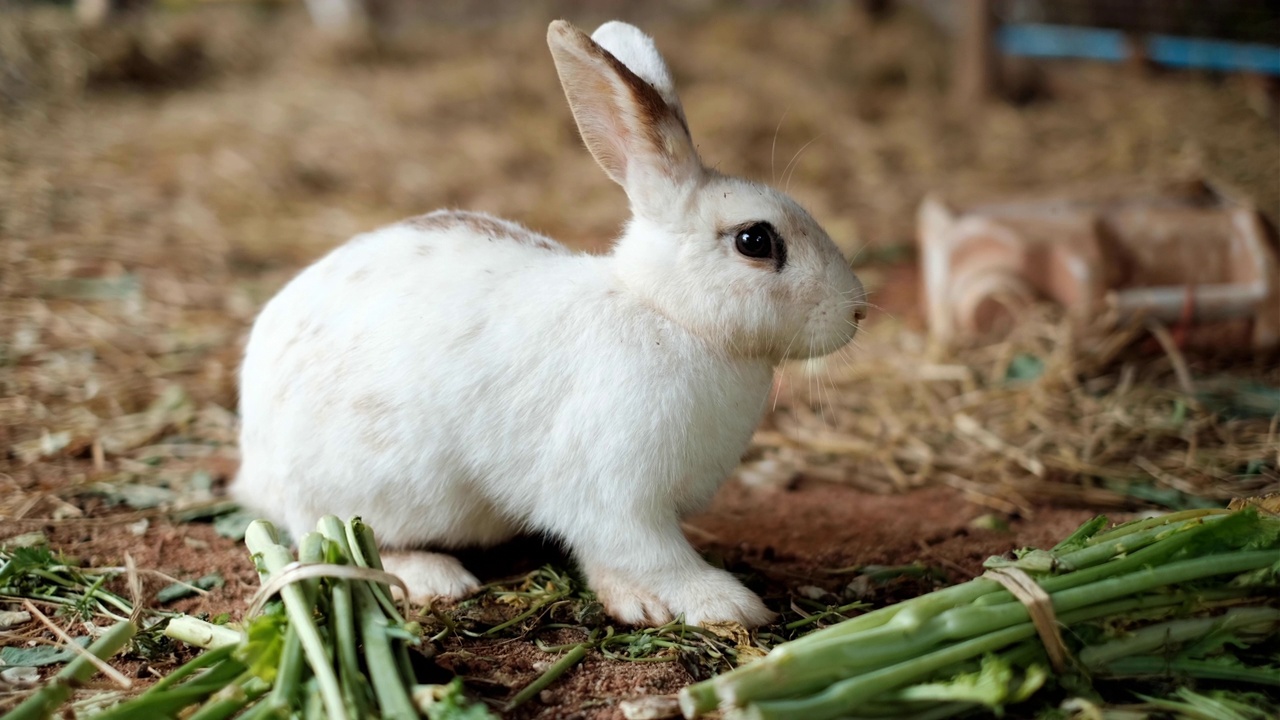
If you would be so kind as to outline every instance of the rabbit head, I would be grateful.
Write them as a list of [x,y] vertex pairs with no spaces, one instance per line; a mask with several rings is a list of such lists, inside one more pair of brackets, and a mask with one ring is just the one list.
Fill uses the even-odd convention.
[[669,71],[651,39],[634,26],[614,21],[601,26],[590,38],[566,21],[555,21],[548,30],[548,41],[561,82],[584,142],[605,173],[627,191],[633,215],[613,252],[618,280],[657,310],[710,344],[736,356],[780,361],[826,355],[851,341],[865,312],[862,287],[843,255],[815,220],[791,198],[762,184],[721,174],[704,166],[696,150]]

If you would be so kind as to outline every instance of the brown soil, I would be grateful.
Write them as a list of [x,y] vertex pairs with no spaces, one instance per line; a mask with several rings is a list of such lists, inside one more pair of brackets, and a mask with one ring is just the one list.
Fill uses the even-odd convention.
[[[940,572],[934,580],[875,593],[875,601],[908,598],[936,583],[965,581],[980,573],[983,559],[1025,546],[1050,546],[1094,513],[1081,509],[1037,508],[1032,517],[1005,517],[1007,531],[974,527],[973,520],[991,511],[965,500],[959,491],[948,488],[930,488],[899,495],[871,495],[846,486],[803,480],[786,490],[754,489],[732,481],[720,491],[708,511],[687,521],[689,538],[711,558],[748,577],[778,611],[786,609],[788,588],[810,586],[836,592],[852,579],[848,569],[869,565],[893,566],[919,564]],[[139,567],[187,579],[217,571],[227,583],[205,595],[176,601],[163,608],[203,617],[226,613],[238,621],[260,584],[242,544],[217,535],[209,523],[174,523],[161,517],[154,520],[139,535],[125,523],[44,525],[52,546],[66,549],[87,565],[121,566],[127,553]],[[673,693],[696,678],[680,662],[626,663],[592,655],[511,716],[544,720],[567,718],[620,720],[619,701],[648,695]],[[430,650],[439,669],[463,675],[471,688],[487,698],[504,701],[539,676],[553,659],[529,639],[467,640],[452,638]],[[472,566],[487,580],[510,576],[546,560],[565,561],[534,541],[532,549],[516,543],[487,552],[471,553]],[[148,663],[134,660],[117,663],[125,674],[145,681],[187,659],[187,652]],[[560,631],[537,636],[549,645],[585,640],[585,633]],[[150,598],[170,581],[143,573],[143,598]]]
[[902,565],[917,563],[942,569],[956,582],[980,575],[984,559],[1024,546],[1051,546],[1095,513],[1080,509],[1038,508],[1032,517],[1003,517],[1009,529],[986,529],[974,526],[973,520],[991,514],[991,510],[967,501],[951,488],[930,488],[897,495],[871,495],[838,484],[802,481],[792,490],[751,490],[733,482],[722,489],[707,512],[690,520],[701,546],[766,572],[771,570],[819,586],[826,570],[867,565]]

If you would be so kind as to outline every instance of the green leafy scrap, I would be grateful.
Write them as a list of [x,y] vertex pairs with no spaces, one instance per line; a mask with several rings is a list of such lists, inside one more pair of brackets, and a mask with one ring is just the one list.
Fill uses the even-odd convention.
[[236,659],[247,666],[250,672],[268,683],[274,682],[279,669],[284,643],[284,631],[287,621],[282,604],[276,603],[265,613],[252,620],[246,630],[247,640],[237,647],[233,654]]
[[485,704],[472,702],[464,695],[461,678],[454,678],[450,683],[443,685],[421,687],[418,692],[419,704],[424,710],[429,720],[497,720],[497,716],[492,713]]
[[1198,692],[1188,687],[1180,687],[1173,693],[1177,699],[1169,698],[1157,698],[1138,694],[1146,703],[1154,708],[1174,713],[1179,717],[1197,720],[1267,720],[1272,717],[1266,698],[1256,693],[1234,693],[1222,691]]
[[[0,649],[0,665],[7,666],[40,667],[68,662],[77,655],[72,649],[59,645],[38,645],[32,647],[24,648],[7,646]],[[79,647],[87,647],[90,639],[86,636],[72,638]]]
[[902,701],[961,702],[978,704],[996,710],[1028,699],[1043,686],[1049,677],[1049,669],[1038,663],[1032,663],[1019,672],[1007,659],[989,653],[982,658],[979,671],[957,674],[947,679],[913,685],[891,695],[892,699]]
[[1006,383],[1027,383],[1038,379],[1044,374],[1045,364],[1043,359],[1026,353],[1020,353],[1012,357],[1006,370],[1004,379]]
[[189,583],[173,583],[163,588],[156,593],[155,599],[161,603],[167,603],[195,595],[201,590],[209,590],[214,588],[221,587],[225,584],[225,580],[221,574],[217,572],[205,575],[193,580]]

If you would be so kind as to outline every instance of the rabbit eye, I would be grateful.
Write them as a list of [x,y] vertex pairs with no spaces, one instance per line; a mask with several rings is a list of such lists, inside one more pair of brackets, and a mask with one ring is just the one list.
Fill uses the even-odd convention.
[[772,227],[767,223],[756,223],[736,231],[735,240],[735,246],[738,252],[747,257],[763,259],[775,258],[775,249],[778,244],[776,235]]

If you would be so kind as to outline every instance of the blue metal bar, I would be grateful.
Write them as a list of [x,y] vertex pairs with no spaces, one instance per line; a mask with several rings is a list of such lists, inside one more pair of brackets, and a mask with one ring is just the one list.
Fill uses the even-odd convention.
[[[1123,61],[1130,53],[1124,32],[1113,30],[1058,25],[1025,23],[1004,25],[998,30],[997,43],[1003,53],[1010,55],[1051,58],[1075,58],[1115,62]],[[1280,47],[1199,38],[1153,35],[1146,38],[1146,57],[1156,63],[1173,67],[1205,69],[1234,72],[1247,71],[1280,75]]]
[[1249,44],[1205,39],[1156,35],[1147,40],[1147,57],[1158,63],[1175,67],[1198,68],[1226,71],[1250,71],[1271,74],[1280,74],[1280,48],[1257,44]]
[[1079,58],[1118,62],[1128,56],[1124,35],[1121,31],[1042,24],[1010,24],[999,27],[997,42],[1002,52],[1012,55],[1055,58]]

